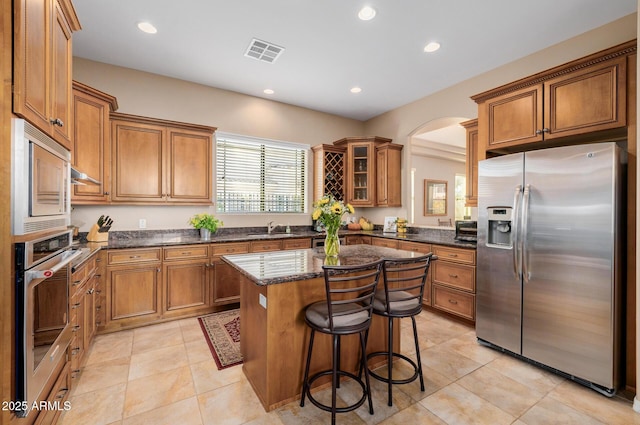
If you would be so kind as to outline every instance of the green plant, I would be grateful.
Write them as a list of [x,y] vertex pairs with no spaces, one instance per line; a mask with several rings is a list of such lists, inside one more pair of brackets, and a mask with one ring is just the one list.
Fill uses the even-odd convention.
[[214,217],[214,215],[206,213],[201,213],[195,215],[189,219],[189,224],[193,226],[196,229],[206,229],[214,233],[218,227],[223,225],[223,222]]

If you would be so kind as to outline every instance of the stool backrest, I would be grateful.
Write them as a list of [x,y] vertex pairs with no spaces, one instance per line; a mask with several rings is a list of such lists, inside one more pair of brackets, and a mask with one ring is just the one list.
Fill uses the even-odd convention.
[[[384,259],[384,288],[386,300],[393,300],[393,303],[401,303],[414,300],[418,301],[418,306],[417,311],[421,310],[422,303],[427,276],[433,255],[430,253],[423,256],[411,258],[393,259]],[[391,313],[391,302],[385,302],[387,313]]]
[[383,260],[355,266],[323,266],[329,319],[329,329],[335,331],[334,318],[365,312],[368,316],[368,323],[372,317],[373,300],[378,283],[382,274]]

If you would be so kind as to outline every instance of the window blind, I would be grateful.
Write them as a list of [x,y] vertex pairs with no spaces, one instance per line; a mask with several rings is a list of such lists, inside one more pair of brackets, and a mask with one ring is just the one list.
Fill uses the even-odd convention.
[[218,134],[216,143],[217,211],[223,213],[262,213],[266,212],[287,213],[305,213],[305,170],[307,147],[240,136],[230,136]]

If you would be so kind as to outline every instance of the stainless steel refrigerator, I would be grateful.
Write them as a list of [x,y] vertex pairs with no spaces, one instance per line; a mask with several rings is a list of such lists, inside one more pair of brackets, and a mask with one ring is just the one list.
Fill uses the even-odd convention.
[[549,368],[607,395],[613,395],[619,383],[620,353],[620,295],[622,246],[624,232],[621,221],[624,152],[613,142],[545,149],[487,159],[479,163],[476,328],[479,342],[505,350]]

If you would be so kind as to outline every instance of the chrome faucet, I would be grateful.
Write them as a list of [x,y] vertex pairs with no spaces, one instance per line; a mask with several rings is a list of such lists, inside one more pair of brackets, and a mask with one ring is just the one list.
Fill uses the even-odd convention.
[[275,222],[271,221],[267,223],[267,228],[268,234],[271,234],[272,231],[279,226],[283,226],[280,224],[272,224]]

